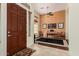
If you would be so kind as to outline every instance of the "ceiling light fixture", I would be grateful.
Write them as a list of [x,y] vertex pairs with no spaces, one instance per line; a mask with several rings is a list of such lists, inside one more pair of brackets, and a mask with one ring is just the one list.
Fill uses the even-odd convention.
[[48,11],[49,7],[47,5],[46,9],[47,7],[47,15],[52,16],[53,16],[53,13]]

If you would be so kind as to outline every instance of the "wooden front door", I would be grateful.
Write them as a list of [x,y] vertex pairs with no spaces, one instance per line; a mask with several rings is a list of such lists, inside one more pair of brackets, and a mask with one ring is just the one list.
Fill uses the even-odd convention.
[[17,52],[24,48],[26,48],[26,33],[27,35],[26,31],[26,27],[27,29],[26,24],[26,10],[21,7],[17,5],[12,3],[10,5],[8,2],[7,7],[7,55],[12,55]]
[[19,38],[18,42],[18,46],[20,50],[26,47],[26,19],[25,21],[26,17],[26,10],[22,9],[24,8],[18,7],[18,21],[19,19],[18,24],[18,37],[19,35],[18,39]]

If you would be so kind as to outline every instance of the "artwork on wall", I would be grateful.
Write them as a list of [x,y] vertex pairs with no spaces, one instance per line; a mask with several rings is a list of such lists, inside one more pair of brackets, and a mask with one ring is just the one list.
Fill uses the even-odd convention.
[[60,29],[64,28],[64,23],[59,23],[58,26],[59,30]]
[[46,29],[47,28],[47,24],[43,24],[43,29]]
[[51,28],[56,29],[57,28],[57,24],[55,23],[51,24],[48,24],[48,29],[53,29]]

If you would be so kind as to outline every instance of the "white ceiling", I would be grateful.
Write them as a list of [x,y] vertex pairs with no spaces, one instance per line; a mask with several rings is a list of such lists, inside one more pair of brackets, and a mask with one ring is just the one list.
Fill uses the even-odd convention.
[[33,8],[34,6],[35,11],[39,13],[40,14],[45,14],[49,12],[54,12],[58,11],[63,10],[66,8],[67,4],[65,3],[32,3]]

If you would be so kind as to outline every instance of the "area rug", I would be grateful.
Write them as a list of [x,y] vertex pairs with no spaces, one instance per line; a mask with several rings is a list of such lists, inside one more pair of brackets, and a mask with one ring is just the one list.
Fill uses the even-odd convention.
[[30,48],[26,48],[14,54],[13,56],[29,56],[33,54],[36,50],[34,50]]

